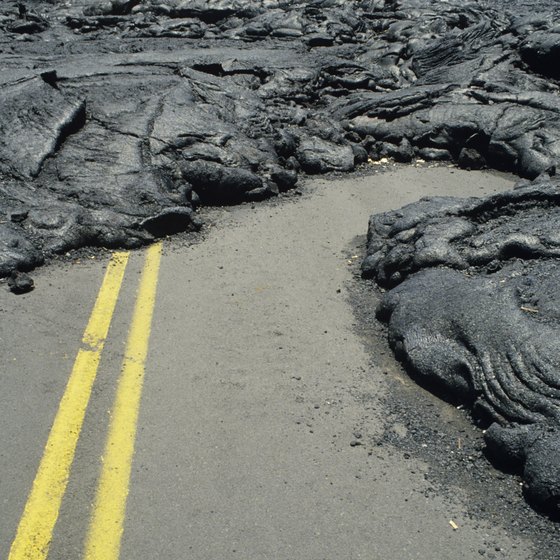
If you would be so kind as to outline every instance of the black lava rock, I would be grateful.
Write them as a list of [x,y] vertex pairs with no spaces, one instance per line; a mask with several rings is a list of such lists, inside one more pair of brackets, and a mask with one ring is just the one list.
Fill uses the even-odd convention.
[[34,282],[32,278],[27,274],[23,272],[13,271],[8,279],[8,286],[11,292],[15,294],[23,294],[33,290],[34,288]]
[[[295,187],[298,173],[349,172],[372,157],[389,157],[405,163],[415,158],[456,162],[467,169],[485,166],[510,170],[532,179],[560,161],[560,107],[557,94],[558,6],[549,2],[510,1],[465,3],[455,0],[434,5],[426,0],[282,2],[263,0],[203,0],[197,1],[79,0],[70,4],[38,0],[33,6],[4,4],[0,9],[0,58],[5,62],[0,87],[0,276],[37,265],[53,254],[88,245],[131,248],[152,241],[152,218],[189,204],[227,204],[264,199]],[[182,229],[176,222],[165,231]],[[17,41],[17,61],[11,55]]]
[[489,426],[486,435],[489,454],[503,467],[522,470],[528,498],[539,507],[558,514],[560,501],[560,349],[557,343],[560,332],[560,250],[556,239],[560,224],[560,182],[544,175],[533,183],[523,182],[513,190],[480,199],[427,198],[398,210],[371,217],[368,235],[368,254],[362,265],[363,274],[376,280],[380,286],[392,288],[384,294],[377,312],[379,318],[388,323],[390,344],[418,382],[451,400],[471,406],[474,418],[483,426]]
[[181,207],[175,208],[168,208],[156,215],[148,218],[144,220],[140,223],[140,227],[144,229],[156,237],[160,237],[186,231],[196,231],[202,226],[190,208]]

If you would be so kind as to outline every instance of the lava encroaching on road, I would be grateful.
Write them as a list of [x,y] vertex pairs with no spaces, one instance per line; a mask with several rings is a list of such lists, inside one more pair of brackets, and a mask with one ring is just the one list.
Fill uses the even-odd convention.
[[555,164],[559,154],[558,100],[554,59],[558,43],[551,16],[544,11],[535,16],[534,4],[485,2],[365,1],[160,1],[115,0],[108,2],[76,0],[69,3],[4,4],[0,17],[2,55],[0,174],[0,275],[34,268],[52,255],[85,246],[135,247],[172,232],[199,228],[193,209],[198,204],[226,204],[269,197],[295,186],[298,175],[351,170],[369,158],[451,160],[469,168],[485,166],[511,170],[532,179]]
[[85,246],[136,247],[172,233],[199,229],[196,206],[260,200],[294,188],[300,175],[350,171],[371,159],[450,161],[469,169],[485,167],[513,171],[525,179],[514,191],[481,200],[428,199],[396,212],[372,217],[364,273],[389,290],[378,313],[388,322],[394,348],[415,373],[472,405],[476,416],[488,425],[488,444],[497,455],[522,466],[529,496],[540,505],[556,511],[560,500],[559,374],[557,273],[559,252],[557,163],[560,157],[560,110],[557,60],[560,48],[554,5],[549,2],[386,0],[233,0],[78,1],[5,4],[0,8],[0,101],[0,277],[10,276],[17,287],[19,274],[42,264],[54,255]]

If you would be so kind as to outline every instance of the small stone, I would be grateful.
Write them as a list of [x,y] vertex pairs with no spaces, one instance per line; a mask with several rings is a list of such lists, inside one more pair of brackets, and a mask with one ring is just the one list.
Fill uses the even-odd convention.
[[8,286],[11,291],[16,294],[23,294],[28,292],[34,289],[34,282],[32,278],[27,274],[19,271],[13,271],[8,280]]

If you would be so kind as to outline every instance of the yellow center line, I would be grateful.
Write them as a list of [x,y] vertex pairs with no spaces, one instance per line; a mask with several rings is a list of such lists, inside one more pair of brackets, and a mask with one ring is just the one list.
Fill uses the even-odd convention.
[[53,530],[59,514],[60,507],[66,488],[76,448],[104,344],[109,329],[128,260],[129,252],[114,253],[109,264],[101,287],[82,340],[83,347],[79,350],[66,388],[50,432],[44,452],[14,540],[9,555],[8,560],[43,560],[47,557]]
[[85,546],[84,560],[117,560],[119,556],[135,441],[138,416],[142,391],[151,325],[155,300],[162,246],[160,242],[147,249],[146,259],[139,286],[137,298],[111,417],[102,465],[100,479]]

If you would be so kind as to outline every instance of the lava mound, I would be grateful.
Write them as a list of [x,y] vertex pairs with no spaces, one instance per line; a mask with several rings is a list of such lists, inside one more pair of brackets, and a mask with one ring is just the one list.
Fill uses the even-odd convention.
[[396,211],[372,216],[369,227],[368,254],[362,265],[364,276],[373,277],[379,285],[389,289],[384,295],[377,311],[379,318],[388,323],[390,344],[415,379],[456,402],[464,403],[471,407],[474,419],[484,428],[489,454],[505,468],[522,470],[527,497],[540,507],[557,515],[560,511],[560,286],[560,184],[553,178],[542,177],[533,182],[523,182],[513,190],[481,199],[427,198]]
[[4,3],[0,8],[0,103],[0,277],[34,268],[53,255],[84,246],[136,247],[162,235],[200,227],[193,214],[198,204],[232,204],[263,199],[293,188],[301,173],[347,172],[371,158],[450,160],[468,168],[495,167],[533,178],[558,163],[560,152],[557,54],[560,36],[554,26],[557,14],[550,2],[499,1],[355,0],[73,0],[69,2]]

